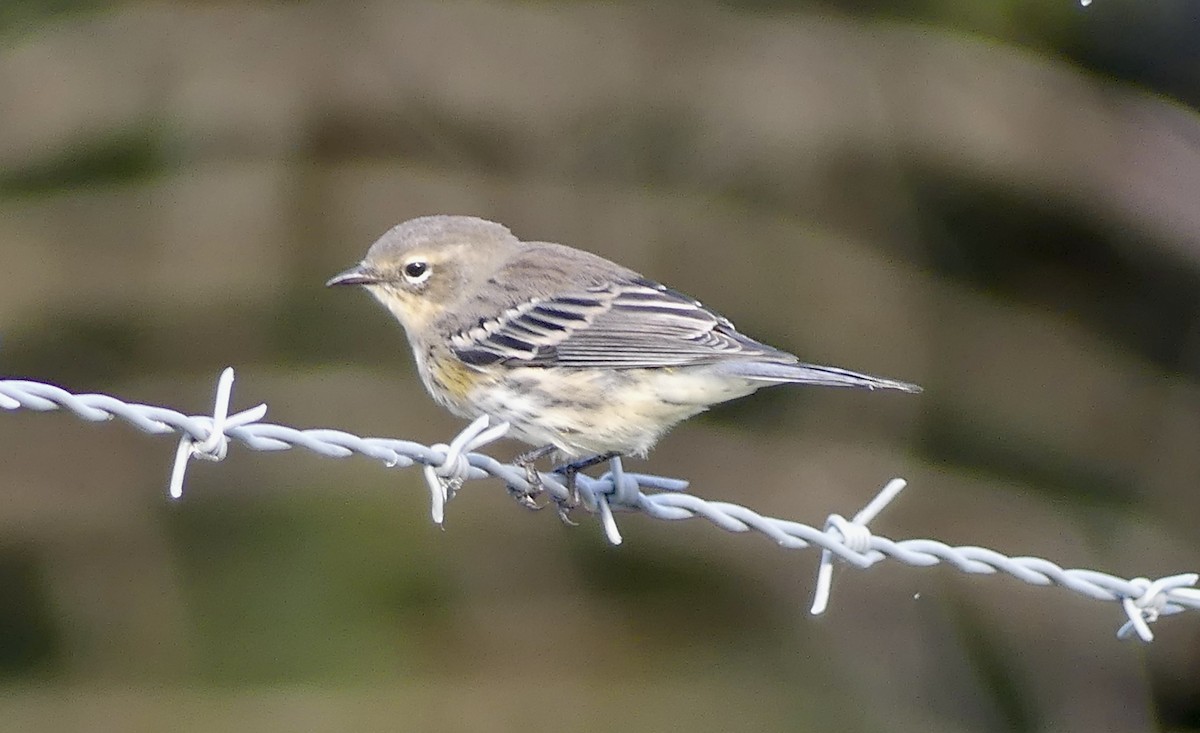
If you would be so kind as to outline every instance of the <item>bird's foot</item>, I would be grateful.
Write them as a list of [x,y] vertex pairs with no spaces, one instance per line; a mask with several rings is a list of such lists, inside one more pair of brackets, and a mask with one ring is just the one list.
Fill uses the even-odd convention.
[[572,526],[578,525],[570,517],[570,512],[581,504],[576,480],[578,475],[581,471],[609,460],[617,456],[615,452],[595,455],[554,468],[554,472],[564,476],[564,482],[568,492],[567,497],[560,499],[554,498],[560,520],[565,524]]
[[539,473],[536,468],[536,462],[541,458],[553,452],[555,446],[547,445],[529,451],[520,455],[514,459],[513,463],[524,470],[527,487],[507,486],[508,491],[521,506],[531,510],[540,510],[544,505],[537,503],[536,498],[546,491]]
[[571,526],[578,526],[578,523],[571,519],[570,512],[580,504],[579,494],[575,484],[575,477],[577,472],[568,472],[564,474],[566,487],[568,491],[568,496],[562,499],[555,497],[554,501],[559,519],[566,525]]

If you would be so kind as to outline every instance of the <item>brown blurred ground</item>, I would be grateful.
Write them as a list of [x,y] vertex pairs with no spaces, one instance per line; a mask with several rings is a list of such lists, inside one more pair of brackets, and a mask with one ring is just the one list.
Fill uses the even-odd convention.
[[[893,474],[908,477],[913,488],[876,523],[881,534],[980,545],[1123,574],[1165,574],[1200,567],[1194,509],[1199,445],[1200,120],[1187,106],[1060,59],[943,28],[821,12],[583,3],[299,3],[291,5],[163,2],[48,16],[10,31],[0,55],[0,371],[203,413],[220,367],[237,366],[236,405],[268,402],[272,421],[439,442],[461,427],[424,397],[396,326],[366,298],[319,287],[394,222],[424,213],[470,213],[503,221],[525,238],[562,241],[606,255],[704,299],[753,334],[815,360],[923,383],[921,397],[811,390],[768,391],[680,428],[638,469],[690,478],[693,492],[811,523],[858,509]],[[806,617],[816,553],[792,553],[703,525],[622,518],[626,544],[609,548],[592,520],[573,530],[514,506],[497,484],[471,484],[450,507],[446,531],[431,527],[418,475],[365,462],[234,450],[225,464],[192,466],[184,502],[163,499],[173,443],[114,425],[83,425],[64,415],[14,414],[0,423],[0,728],[14,730],[1107,730],[1200,728],[1200,625],[1187,616],[1163,621],[1149,650],[1114,640],[1120,609],[1007,580],[893,566],[840,574],[829,616]]]

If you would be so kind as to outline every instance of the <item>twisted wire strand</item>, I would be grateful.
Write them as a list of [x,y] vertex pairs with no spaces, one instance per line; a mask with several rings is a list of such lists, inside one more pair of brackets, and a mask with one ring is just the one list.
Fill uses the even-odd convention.
[[[596,478],[578,474],[577,485],[586,510],[601,515],[610,542],[621,542],[611,511],[636,511],[659,520],[705,519],[727,532],[758,532],[790,550],[817,546],[849,564],[865,569],[888,558],[919,568],[945,563],[963,572],[979,574],[1005,573],[1034,586],[1056,585],[1097,600],[1122,602],[1129,620],[1118,635],[1153,639],[1147,624],[1162,616],[1200,608],[1200,589],[1189,587],[1198,581],[1193,572],[1152,580],[1145,578],[1127,579],[1088,569],[1066,569],[1044,558],[1011,556],[980,546],[952,546],[930,539],[893,540],[867,532],[864,522],[848,522],[839,516],[824,529],[760,514],[747,507],[681,493],[689,485],[681,479],[624,472],[616,459],[612,471]],[[512,491],[546,490],[554,499],[566,500],[570,493],[557,473],[539,473],[540,486],[530,485],[524,467],[500,462],[488,455],[392,438],[362,437],[335,429],[300,429],[257,421],[235,424],[237,416],[230,416],[230,424],[222,429],[220,454],[209,459],[224,457],[224,437],[257,451],[279,451],[300,447],[330,458],[344,458],[357,454],[385,463],[389,467],[407,467],[417,464],[440,468],[436,481],[447,481],[452,474],[457,484],[449,491],[442,485],[441,504],[450,498],[459,483],[491,477],[499,479]],[[214,442],[214,417],[190,416],[168,408],[128,402],[103,394],[74,394],[56,386],[28,380],[0,380],[0,409],[44,412],[62,409],[93,423],[118,418],[151,435],[178,433],[194,443]],[[468,445],[487,428],[487,418],[480,418],[456,442]],[[499,438],[506,428],[489,428],[482,443]],[[847,541],[842,530],[851,524],[859,529],[852,543]],[[242,420],[260,418],[266,408],[256,408],[254,415]],[[434,517],[440,522],[440,505],[435,497]]]

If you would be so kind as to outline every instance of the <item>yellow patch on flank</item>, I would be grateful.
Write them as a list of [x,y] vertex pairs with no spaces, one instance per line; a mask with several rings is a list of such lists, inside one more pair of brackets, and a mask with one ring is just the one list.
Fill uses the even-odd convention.
[[449,357],[435,360],[430,360],[427,364],[431,378],[439,384],[456,401],[461,402],[465,400],[466,396],[482,379],[480,372],[464,364],[455,358]]

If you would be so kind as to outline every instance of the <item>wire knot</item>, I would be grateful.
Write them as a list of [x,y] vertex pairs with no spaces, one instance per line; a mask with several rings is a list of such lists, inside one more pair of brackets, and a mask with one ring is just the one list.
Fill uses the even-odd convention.
[[828,517],[823,530],[828,534],[839,534],[843,545],[848,549],[861,554],[865,553],[871,549],[871,541],[872,535],[868,527],[860,522],[847,520],[839,514],[833,514]]
[[261,420],[268,410],[265,404],[232,415],[228,415],[234,374],[232,367],[227,367],[219,377],[212,417],[197,417],[193,419],[207,423],[202,430],[207,433],[203,439],[199,439],[191,433],[184,431],[177,448],[169,486],[169,495],[175,499],[181,499],[186,468],[191,457],[216,462],[225,459],[228,449],[228,438],[225,432],[231,428],[244,426]]
[[[624,471],[621,456],[614,456],[609,460],[610,470],[601,476],[597,486],[588,486],[586,493],[590,495],[600,516],[600,520],[607,539],[614,545],[620,545],[623,540],[612,512],[612,506],[639,509],[643,495],[637,477]],[[611,491],[607,492],[601,489],[605,482],[611,484]]]
[[[470,467],[469,463],[462,453],[453,449],[450,444],[438,443],[430,446],[433,451],[443,452],[445,457],[442,463],[423,467],[425,478],[431,489],[436,485],[442,505],[453,498],[464,482]],[[434,521],[439,524],[443,523],[435,512]]]
[[609,477],[613,485],[613,492],[606,497],[610,505],[616,505],[636,509],[639,505],[642,492],[638,481],[635,476],[624,471],[619,457],[610,460],[611,470]]
[[446,451],[447,455],[446,460],[441,464],[432,468],[436,475],[448,481],[461,483],[465,480],[471,464],[462,452],[454,452],[447,444],[438,444],[433,446],[434,450]]
[[[870,550],[872,536],[867,526],[908,484],[904,479],[894,478],[885,485],[873,500],[849,521],[837,514],[830,515],[825,524],[824,531],[827,538],[833,543],[841,546],[861,556]],[[818,615],[824,612],[827,607],[832,584],[833,553],[829,545],[825,545],[822,553],[812,607],[809,614]]]
[[425,465],[423,472],[431,496],[431,515],[434,522],[440,526],[444,523],[444,508],[446,503],[453,498],[464,482],[470,477],[471,465],[467,454],[505,435],[509,429],[509,423],[504,422],[489,428],[490,418],[485,415],[478,418],[462,431],[448,444],[436,444],[430,447],[433,451],[443,453],[441,463]]
[[1200,578],[1197,573],[1186,573],[1153,580],[1143,577],[1134,578],[1130,582],[1141,594],[1136,596],[1127,596],[1122,599],[1122,606],[1129,620],[1117,631],[1118,638],[1127,639],[1135,634],[1144,642],[1151,642],[1154,637],[1149,624],[1156,622],[1160,616],[1181,612],[1185,607],[1171,602],[1169,595],[1171,591],[1186,587],[1194,586]]

